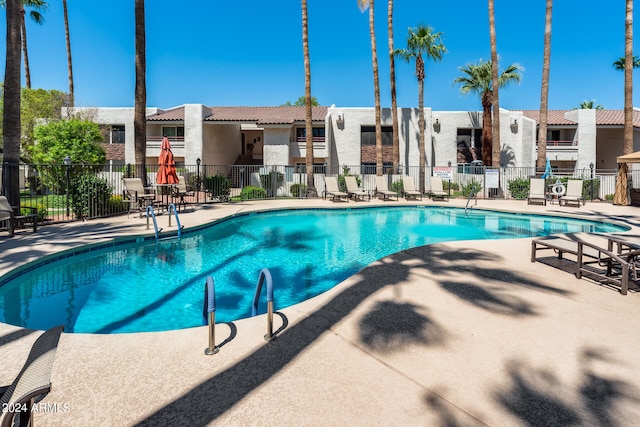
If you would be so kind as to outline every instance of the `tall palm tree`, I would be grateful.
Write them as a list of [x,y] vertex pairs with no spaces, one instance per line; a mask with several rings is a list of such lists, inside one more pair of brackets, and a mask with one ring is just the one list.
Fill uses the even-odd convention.
[[436,62],[441,61],[443,54],[447,52],[442,40],[442,32],[434,32],[432,28],[428,26],[420,26],[414,29],[409,27],[407,43],[407,48],[397,50],[396,54],[408,62],[415,60],[416,68],[415,74],[418,80],[419,114],[419,161],[420,165],[419,170],[419,191],[424,194],[426,159],[425,144],[424,92],[425,69],[423,56]]
[[393,150],[392,160],[394,173],[398,173],[400,155],[399,150],[399,130],[397,104],[396,93],[395,64],[395,53],[393,27],[393,0],[388,0],[388,45],[389,55],[390,77],[390,83],[392,111],[392,128]]
[[499,82],[498,63],[497,48],[495,26],[495,19],[494,0],[488,0],[489,25],[492,72],[493,88],[492,94],[493,98],[492,102],[493,106],[492,147],[492,152],[491,163],[488,164],[494,166],[499,166],[500,162],[500,150],[501,146],[500,141],[500,118],[499,95]]
[[380,92],[379,83],[378,64],[375,31],[375,23],[374,0],[358,0],[358,5],[361,11],[369,9],[369,26],[371,43],[373,75],[374,81],[374,100],[376,143],[376,167],[377,175],[382,175],[383,169],[382,133],[381,124],[381,115]]
[[19,173],[18,166],[20,158],[20,138],[21,134],[20,111],[20,92],[21,86],[20,82],[21,30],[21,0],[6,0],[6,55],[4,85],[3,126],[3,167],[2,192],[7,198],[11,206],[19,206]]
[[305,114],[306,158],[307,192],[308,195],[317,195],[314,179],[314,163],[313,140],[312,113],[311,78],[310,60],[308,40],[308,25],[307,0],[302,0],[302,33],[305,79]]
[[[31,81],[27,43],[25,14],[26,16],[25,6],[31,8],[29,15],[31,17],[32,21],[41,26],[44,22],[44,15],[40,12],[44,12],[48,6],[44,0],[21,0],[19,1],[21,17],[20,18],[21,37],[22,49],[24,57],[25,77],[25,84],[27,88],[31,88]],[[6,7],[6,0],[1,0],[0,4],[2,7]]]
[[[493,99],[492,62],[480,60],[478,63],[472,63],[458,69],[464,74],[458,77],[454,80],[454,84],[460,85],[460,90],[461,94],[466,95],[470,93],[478,94],[481,98],[483,110],[482,147],[482,160],[485,165],[492,165],[492,132],[493,126],[492,116],[491,112]],[[519,65],[514,63],[510,65],[503,71],[498,80],[498,86],[505,87],[511,83],[519,83],[521,79],[520,71],[524,69]]]
[[64,17],[65,35],[67,55],[68,69],[69,93],[69,106],[72,107],[74,106],[74,88],[73,77],[72,60],[72,56],[70,44],[70,38],[68,18],[67,4],[67,0],[62,0]]
[[633,0],[626,0],[625,35],[625,70],[624,93],[624,130],[623,155],[633,153],[633,104],[632,97],[633,83],[632,79],[634,62],[633,53]]
[[[626,60],[625,57],[620,57],[619,59],[613,62],[613,68],[619,71],[624,71],[625,69]],[[634,68],[640,68],[640,57],[639,57],[635,55],[632,57],[633,67]]]
[[31,88],[31,81],[27,43],[27,38],[25,16],[26,12],[25,7],[31,8],[29,15],[32,21],[39,25],[44,24],[44,17],[41,11],[44,12],[47,8],[47,3],[42,0],[22,0],[21,11],[22,50],[24,58],[25,80],[25,84],[27,88]]
[[546,0],[545,28],[544,37],[544,47],[543,62],[541,92],[540,113],[539,136],[537,146],[538,153],[537,158],[537,168],[544,168],[546,165],[546,154],[548,115],[548,100],[550,65],[551,39],[552,21],[552,10],[553,0]]
[[134,137],[135,159],[138,175],[143,180],[143,184],[147,187],[146,160],[146,42],[145,21],[144,0],[135,0],[135,90],[134,123]]

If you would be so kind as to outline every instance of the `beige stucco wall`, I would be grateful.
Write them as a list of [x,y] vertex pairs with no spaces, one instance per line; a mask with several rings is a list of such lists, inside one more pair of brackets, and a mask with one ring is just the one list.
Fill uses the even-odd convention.
[[576,170],[580,169],[589,170],[589,164],[596,161],[596,109],[575,109],[564,114],[566,118],[579,124],[576,133],[575,138],[578,142],[578,149],[574,155],[576,161],[575,166]]
[[288,126],[286,127],[265,127],[263,141],[264,141],[263,152],[263,164],[268,165],[289,165],[289,136],[292,129]]
[[623,127],[611,128],[602,128],[597,130],[596,139],[597,143],[596,156],[598,160],[597,169],[615,169],[617,166],[616,157],[622,154],[623,140]]
[[[229,165],[234,164],[237,158],[241,153],[241,133],[239,124],[206,124],[203,128],[203,132],[202,155],[201,160],[203,165]],[[190,164],[196,164],[195,160]]]

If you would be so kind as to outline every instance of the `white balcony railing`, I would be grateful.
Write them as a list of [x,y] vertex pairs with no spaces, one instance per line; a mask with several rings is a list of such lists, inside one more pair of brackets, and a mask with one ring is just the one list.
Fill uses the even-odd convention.
[[[146,138],[147,144],[147,148],[160,148],[163,136],[147,136]],[[172,148],[185,148],[184,136],[170,136],[166,138],[168,138]]]
[[548,148],[555,147],[577,147],[579,141],[575,140],[547,140],[547,144],[546,144]]

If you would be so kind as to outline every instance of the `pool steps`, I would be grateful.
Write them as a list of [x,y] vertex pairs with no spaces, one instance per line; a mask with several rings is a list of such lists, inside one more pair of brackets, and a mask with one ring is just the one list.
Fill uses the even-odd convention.
[[[215,294],[215,286],[213,276],[207,276],[206,278],[203,305],[203,323],[208,326],[209,346],[203,351],[207,355],[212,355],[219,352],[220,347],[215,345],[215,313],[216,309]],[[252,317],[258,315],[258,305],[261,292],[263,286],[266,281],[267,307],[267,334],[263,337],[267,342],[275,339],[277,335],[273,333],[273,306],[274,302],[273,293],[273,283],[271,273],[267,268],[263,268],[260,272],[258,281],[256,288],[252,305]]]
[[[155,212],[153,206],[149,205],[146,209],[147,226],[147,230],[151,229],[150,228],[149,218],[151,217],[153,220],[156,241],[159,239],[159,235],[162,230],[163,229],[158,227]],[[178,229],[177,233],[177,237],[181,237],[181,232],[182,228],[178,214],[175,204],[169,204],[167,209],[168,219],[168,227],[172,227],[171,220],[171,215],[172,211],[175,216]]]

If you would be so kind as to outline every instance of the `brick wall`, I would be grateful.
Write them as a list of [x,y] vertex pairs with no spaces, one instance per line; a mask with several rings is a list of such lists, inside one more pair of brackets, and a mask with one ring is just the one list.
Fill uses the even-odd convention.
[[106,152],[106,161],[113,160],[125,160],[125,144],[101,144]]
[[[361,147],[361,163],[376,163],[376,146],[366,145]],[[382,146],[383,156],[383,163],[387,162],[390,163],[393,161],[393,146]]]

